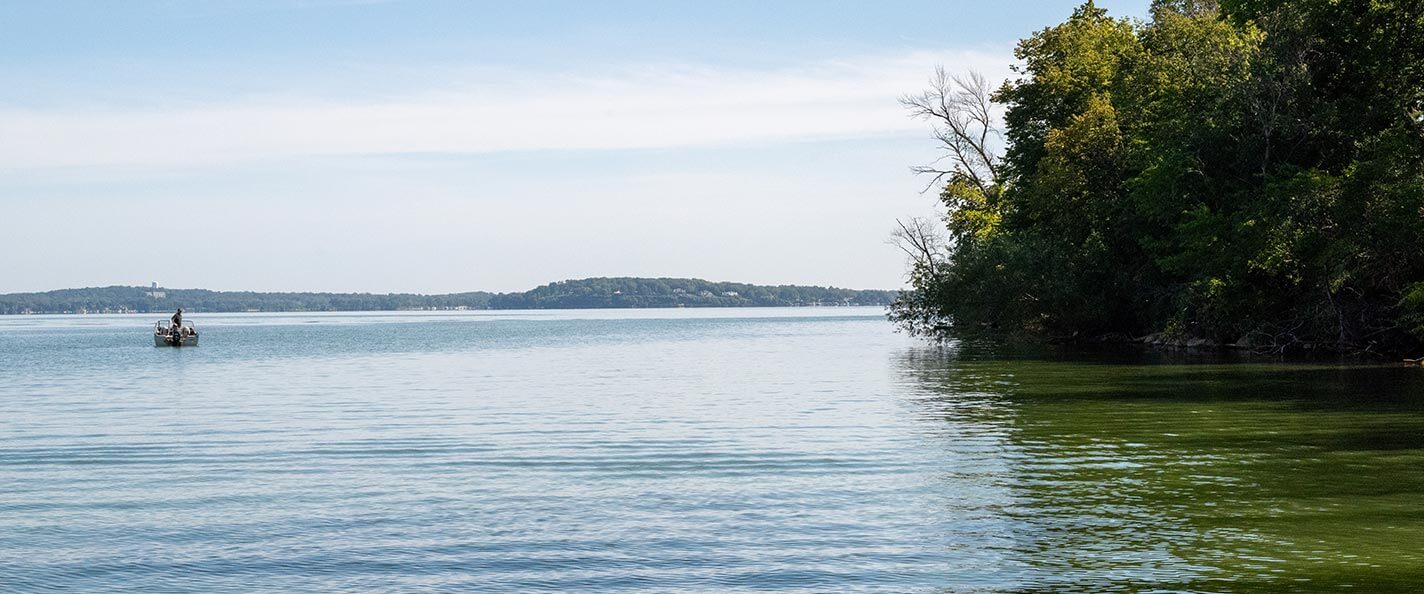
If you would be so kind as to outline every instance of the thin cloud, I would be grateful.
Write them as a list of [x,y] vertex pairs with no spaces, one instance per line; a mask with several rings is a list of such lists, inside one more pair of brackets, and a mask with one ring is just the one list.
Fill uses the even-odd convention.
[[0,168],[17,169],[134,166],[159,168],[196,166],[258,160],[402,153],[487,153],[541,150],[602,150],[727,145],[883,135],[923,130],[925,124],[908,119],[895,100],[901,93],[922,88],[937,63],[955,71],[978,70],[997,80],[1007,75],[1008,53],[968,52],[925,52],[816,64],[796,69],[764,71],[679,67],[660,67],[598,75],[490,76],[451,82],[437,89],[418,89],[398,99],[246,101],[169,110],[0,110]]

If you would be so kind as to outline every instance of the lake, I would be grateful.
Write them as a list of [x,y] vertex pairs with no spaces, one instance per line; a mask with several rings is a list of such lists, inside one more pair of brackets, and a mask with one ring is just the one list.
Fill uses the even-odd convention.
[[1271,591],[1414,591],[1424,576],[1424,369],[1230,362],[1135,353],[1084,353],[976,342],[934,347],[895,333],[877,308],[322,314],[190,314],[202,333],[201,348],[155,348],[149,335],[155,316],[29,316],[0,318],[0,591],[796,592]]

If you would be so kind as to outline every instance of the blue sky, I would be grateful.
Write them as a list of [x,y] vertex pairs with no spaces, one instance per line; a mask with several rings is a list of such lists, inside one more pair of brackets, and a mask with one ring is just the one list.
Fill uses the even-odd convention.
[[[157,281],[166,286],[265,290],[406,291],[520,290],[555,279],[602,275],[695,276],[717,280],[894,288],[903,283],[901,255],[884,242],[897,217],[935,214],[934,201],[907,169],[935,154],[925,124],[905,118],[895,99],[922,86],[936,65],[1006,77],[1015,40],[1068,16],[1075,2],[482,2],[318,0],[175,2],[15,2],[0,9],[0,213],[0,292]],[[1098,2],[1116,15],[1141,17],[1148,2]]]

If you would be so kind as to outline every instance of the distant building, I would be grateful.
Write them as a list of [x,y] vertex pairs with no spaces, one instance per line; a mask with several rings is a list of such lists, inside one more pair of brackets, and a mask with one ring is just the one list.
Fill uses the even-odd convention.
[[722,295],[728,297],[738,297],[739,293],[735,291],[726,291],[722,293]]
[[151,291],[147,292],[146,295],[154,299],[164,299],[166,296],[166,292],[158,290],[156,282],[151,283]]

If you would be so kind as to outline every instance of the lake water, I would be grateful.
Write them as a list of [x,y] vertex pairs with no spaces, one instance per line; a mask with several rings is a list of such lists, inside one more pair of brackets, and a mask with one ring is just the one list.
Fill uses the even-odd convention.
[[154,348],[148,333],[156,316],[0,317],[0,591],[209,592],[286,591],[834,592],[1229,591],[1418,591],[1424,576],[1424,369],[1160,361],[1146,355],[1071,355],[975,343],[936,349],[894,333],[877,309],[195,315],[204,345],[191,349]]

